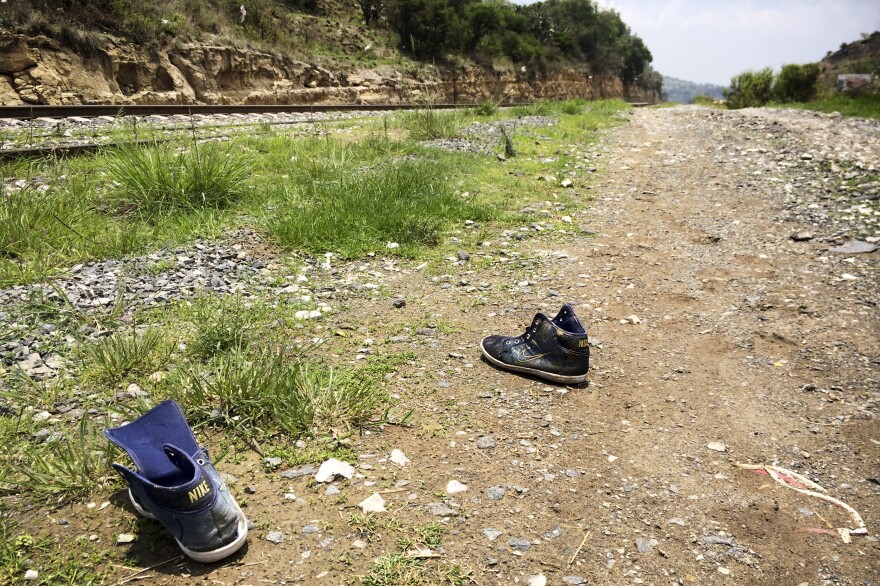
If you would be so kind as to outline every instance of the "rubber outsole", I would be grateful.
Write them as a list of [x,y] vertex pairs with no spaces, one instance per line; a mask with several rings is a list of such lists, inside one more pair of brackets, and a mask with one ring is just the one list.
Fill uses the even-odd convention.
[[481,340],[480,346],[483,356],[490,362],[500,368],[532,375],[555,382],[569,384],[586,382],[588,374],[568,376],[550,373],[536,369],[508,364],[501,361],[495,358],[488,353]]
[[[174,538],[178,545],[185,554],[192,559],[200,563],[210,563],[218,561],[227,557],[233,554],[243,546],[246,540],[248,532],[247,520],[237,502],[233,501],[236,507],[238,514],[238,519],[237,536],[235,540],[227,545],[212,551],[204,552],[195,551],[190,549],[185,546],[175,537]],[[156,517],[144,509],[137,503],[129,489],[129,497],[132,504],[138,513],[143,516],[150,519],[156,520]]]

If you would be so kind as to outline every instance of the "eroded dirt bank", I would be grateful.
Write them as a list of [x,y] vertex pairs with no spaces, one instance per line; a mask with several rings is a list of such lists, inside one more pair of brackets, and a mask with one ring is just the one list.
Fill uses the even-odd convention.
[[279,53],[220,45],[196,43],[176,43],[160,48],[139,46],[107,37],[86,54],[44,36],[30,37],[0,33],[0,105],[41,104],[264,104],[478,103],[497,101],[523,102],[541,99],[598,98],[616,97],[639,102],[659,102],[660,96],[656,89],[627,86],[617,76],[590,75],[586,68],[541,72],[511,67],[504,72],[472,65],[442,66],[415,63],[395,66],[352,63],[340,68],[302,61]]

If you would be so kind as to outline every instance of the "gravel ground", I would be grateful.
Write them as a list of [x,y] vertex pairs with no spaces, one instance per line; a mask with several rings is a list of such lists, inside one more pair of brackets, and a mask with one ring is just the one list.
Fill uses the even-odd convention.
[[[720,111],[695,107],[637,110],[597,145],[559,144],[583,162],[570,168],[571,189],[595,200],[589,209],[563,209],[551,202],[523,201],[535,220],[449,258],[443,275],[429,274],[414,263],[375,258],[308,273],[308,286],[328,307],[314,323],[315,336],[343,328],[364,345],[354,354],[342,338],[329,337],[320,351],[352,364],[410,350],[417,358],[386,379],[386,387],[415,415],[412,426],[359,435],[351,440],[358,455],[353,479],[316,484],[313,468],[290,467],[246,452],[220,466],[254,524],[246,549],[224,564],[205,566],[178,559],[175,545],[148,521],[137,521],[135,541],[117,547],[117,535],[130,532],[133,514],[121,494],[94,495],[94,502],[23,513],[21,519],[64,540],[83,535],[105,548],[124,547],[141,568],[169,562],[142,574],[144,584],[341,584],[367,572],[373,559],[396,550],[399,529],[440,522],[446,533],[434,552],[441,560],[467,569],[476,584],[718,584],[865,585],[880,582],[879,489],[880,318],[877,310],[880,152],[880,124],[797,111],[769,110]],[[479,359],[479,339],[491,333],[519,334],[537,311],[554,313],[564,301],[572,302],[592,336],[593,360],[589,385],[568,388],[498,370]],[[208,243],[200,251],[162,251],[171,266],[159,278],[126,281],[143,299],[187,294],[187,285],[222,288],[291,286],[268,277],[286,271],[284,259],[266,247]],[[855,527],[845,510],[796,492],[735,464],[776,464],[803,474],[862,513],[869,532],[846,543],[830,528]],[[79,268],[61,289],[86,311],[98,311],[122,266],[136,275],[145,258]],[[362,501],[378,491],[386,502],[373,529],[348,522]],[[42,334],[28,330],[6,344],[8,365],[34,352],[15,346]],[[0,293],[6,309],[26,293],[17,288]]]

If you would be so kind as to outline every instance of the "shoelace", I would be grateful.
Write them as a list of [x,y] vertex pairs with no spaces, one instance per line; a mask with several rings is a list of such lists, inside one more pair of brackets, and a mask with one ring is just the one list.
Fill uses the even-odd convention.
[[535,335],[537,328],[537,324],[533,323],[523,334],[517,337],[510,340],[505,341],[505,345],[517,345],[531,338],[531,335]]

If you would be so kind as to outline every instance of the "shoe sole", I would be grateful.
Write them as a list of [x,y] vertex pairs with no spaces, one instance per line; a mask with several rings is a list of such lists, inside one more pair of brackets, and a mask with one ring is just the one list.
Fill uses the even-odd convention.
[[480,345],[483,356],[490,362],[499,368],[528,374],[556,382],[569,384],[574,383],[581,383],[586,381],[588,377],[587,374],[581,375],[560,375],[526,367],[508,364],[496,359],[487,352],[481,341]]
[[[202,552],[192,550],[183,545],[177,538],[172,535],[180,548],[186,555],[195,561],[202,563],[210,563],[218,561],[231,555],[243,546],[246,540],[248,532],[247,521],[238,503],[233,500],[238,513],[238,535],[234,541],[227,545],[212,551]],[[156,517],[144,509],[137,503],[129,489],[129,497],[133,506],[140,515],[153,520],[157,520]]]

